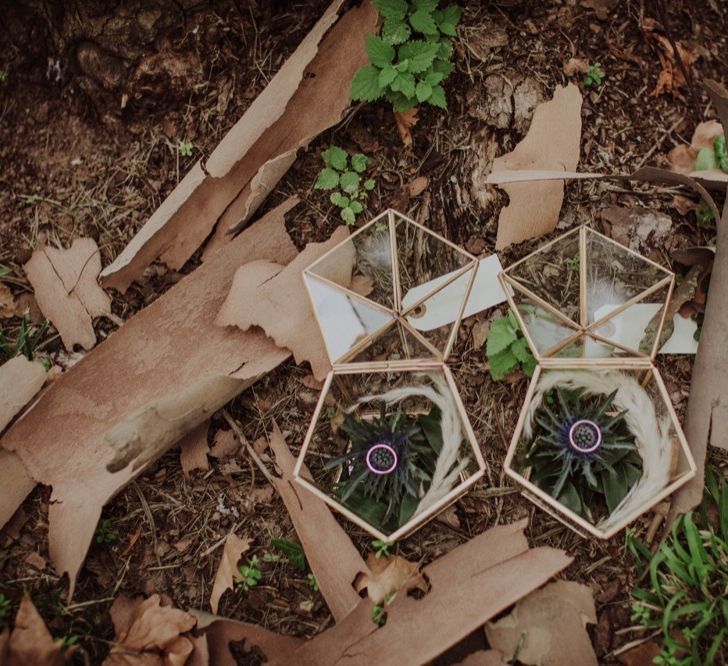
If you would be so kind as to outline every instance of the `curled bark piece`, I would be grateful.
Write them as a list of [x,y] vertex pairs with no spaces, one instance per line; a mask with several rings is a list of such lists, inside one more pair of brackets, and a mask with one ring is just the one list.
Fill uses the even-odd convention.
[[227,376],[212,376],[201,380],[176,393],[163,397],[135,413],[109,430],[104,438],[114,451],[114,457],[106,466],[108,471],[117,472],[133,462],[132,470],[136,470],[151,460],[156,458],[177,442],[187,433],[202,423],[233,398],[254,382],[256,378],[245,381]]

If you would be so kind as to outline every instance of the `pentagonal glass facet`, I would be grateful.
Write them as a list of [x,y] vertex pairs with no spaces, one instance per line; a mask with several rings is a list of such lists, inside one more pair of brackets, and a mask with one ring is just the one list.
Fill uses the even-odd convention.
[[[444,360],[449,354],[478,266],[475,258],[419,224],[393,211],[389,211],[370,222],[307,268],[304,274],[309,293],[332,363],[365,362],[372,354],[382,360],[400,361],[404,359]],[[386,333],[387,339],[375,349],[367,350],[372,342],[368,337]],[[392,349],[392,357],[381,359],[382,349]],[[401,325],[390,331],[388,324],[397,319]],[[401,345],[391,344],[398,337],[404,341]],[[337,298],[336,291],[344,295]]]
[[424,367],[411,365],[400,369],[360,371],[343,366],[336,369],[327,378],[296,469],[297,479],[335,508],[378,538],[393,540],[422,524],[441,510],[483,474],[484,463],[449,371],[442,363]]
[[[523,486],[528,496],[578,531],[582,530],[600,538],[609,538],[684,484],[695,475],[695,464],[659,373],[646,357],[640,364],[631,359],[619,364],[579,367],[571,359],[549,359],[549,365],[536,368],[504,466],[507,474]],[[593,446],[587,453],[574,433],[581,423],[591,428]]]
[[[526,337],[537,359],[552,356],[609,357],[654,357],[662,327],[662,319],[673,285],[673,273],[610,239],[586,227],[582,227],[571,231],[534,252],[504,271],[506,281],[514,290],[509,299],[518,316]],[[580,341],[561,344],[573,334],[572,327],[586,334]]]

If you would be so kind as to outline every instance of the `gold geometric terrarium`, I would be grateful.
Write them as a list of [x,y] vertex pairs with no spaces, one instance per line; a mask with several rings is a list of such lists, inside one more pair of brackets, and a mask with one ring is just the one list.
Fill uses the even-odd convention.
[[477,259],[440,236],[391,209],[375,218],[304,270],[303,277],[333,368],[327,377],[294,471],[294,479],[375,537],[389,543],[410,533],[452,503],[484,474],[485,465],[450,371],[445,364],[457,335],[459,325],[478,267]]
[[450,353],[478,266],[476,258],[418,223],[392,210],[388,210],[365,225],[304,270],[304,280],[333,366],[344,363],[401,362],[416,359],[445,360]]
[[501,273],[500,278],[513,311],[537,362],[504,464],[505,473],[522,486],[527,497],[579,533],[608,539],[694,477],[696,467],[660,373],[653,365],[675,277],[670,271],[588,228],[582,226],[552,241]]

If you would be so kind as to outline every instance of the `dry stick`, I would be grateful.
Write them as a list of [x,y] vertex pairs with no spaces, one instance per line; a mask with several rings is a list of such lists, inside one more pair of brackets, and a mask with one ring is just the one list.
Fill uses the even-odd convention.
[[[716,221],[717,231],[715,255],[700,342],[694,364],[684,430],[698,468],[697,476],[675,495],[666,525],[670,525],[676,516],[697,506],[702,499],[707,451],[714,422],[717,429],[728,420],[728,357],[725,353],[728,343],[728,310],[725,306],[728,301],[728,188],[722,216]],[[715,81],[708,81],[706,85],[709,95],[724,128],[728,128],[728,91]],[[715,441],[723,447],[727,447],[724,433],[722,442]]]
[[276,489],[276,480],[259,457],[245,436],[239,424],[231,416],[226,409],[222,413],[225,419],[245,447],[249,455],[272,486]]

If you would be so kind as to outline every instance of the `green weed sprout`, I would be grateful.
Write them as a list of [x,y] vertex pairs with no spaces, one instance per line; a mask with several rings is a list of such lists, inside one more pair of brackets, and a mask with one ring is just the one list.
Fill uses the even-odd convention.
[[113,524],[111,519],[101,519],[98,525],[95,534],[95,540],[97,544],[112,543],[118,539],[118,534],[113,528]]
[[513,313],[509,311],[507,315],[492,321],[486,344],[486,352],[491,376],[494,381],[500,381],[506,376],[520,367],[525,374],[530,377],[534,372],[536,365],[536,360],[531,352]]
[[371,190],[375,188],[375,180],[367,179],[362,182],[362,175],[367,169],[369,162],[369,158],[361,153],[352,154],[350,158],[346,150],[333,145],[321,153],[325,166],[318,175],[314,187],[322,190],[331,191],[330,202],[340,208],[340,216],[347,225],[355,224],[357,215],[363,212],[365,203]]
[[598,86],[602,85],[605,74],[599,63],[592,63],[588,68],[583,81],[584,85],[587,87],[594,85]]
[[260,561],[257,555],[255,555],[249,559],[247,565],[238,565],[238,571],[240,575],[240,579],[236,582],[236,586],[243,591],[246,592],[257,585],[262,578],[262,572],[260,566]]

